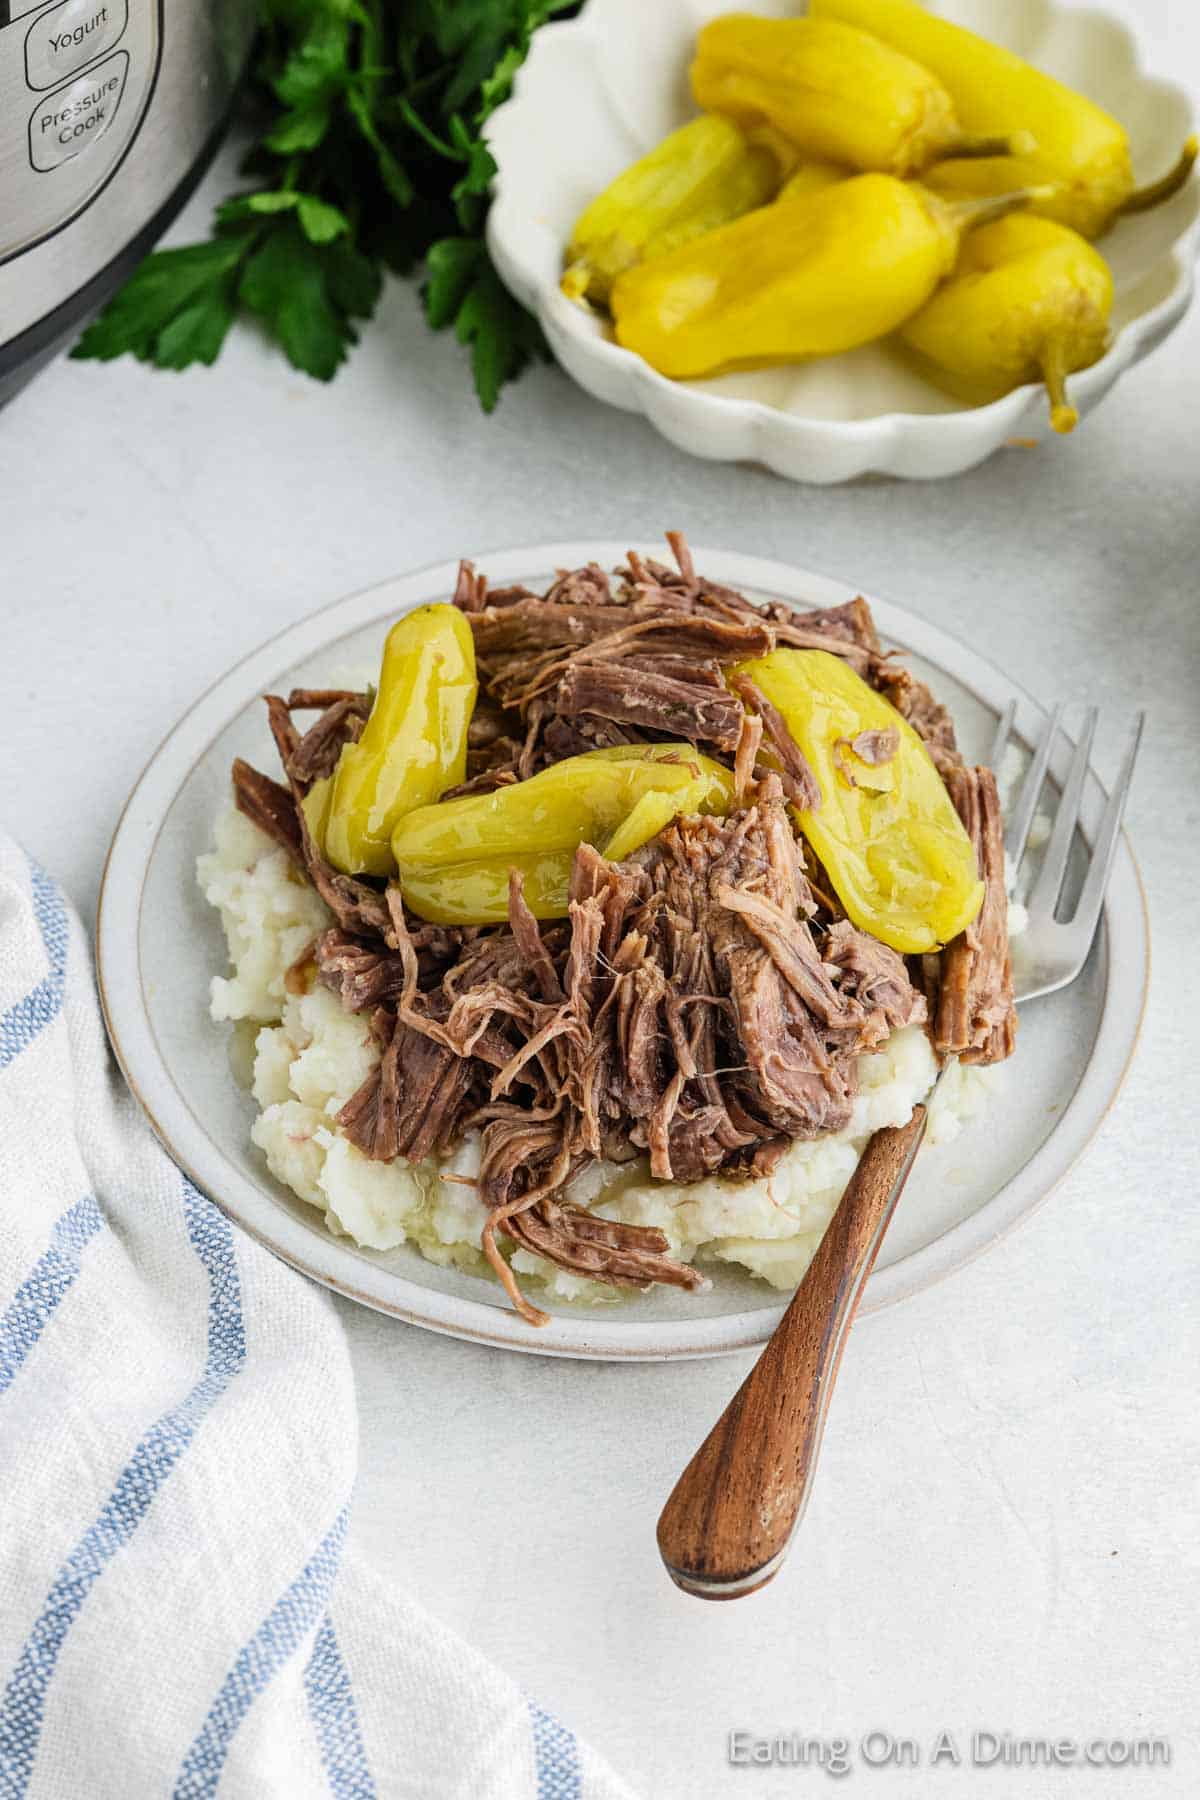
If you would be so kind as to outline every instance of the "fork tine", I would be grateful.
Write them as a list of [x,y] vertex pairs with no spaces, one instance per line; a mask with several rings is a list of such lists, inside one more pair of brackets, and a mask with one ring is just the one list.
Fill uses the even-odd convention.
[[1061,722],[1063,704],[1058,702],[1047,724],[1033,761],[1026,774],[1012,818],[1005,830],[1005,844],[1010,864],[1010,879],[1015,880],[1035,814],[1049,761],[1051,750]]
[[1085,933],[1089,946],[1097,924],[1117,846],[1122,819],[1138,753],[1146,716],[1143,710],[1136,715],[1126,751],[1097,835],[1088,872],[1072,924],[1077,933]]
[[1010,699],[999,721],[988,758],[988,766],[999,776],[1001,762],[1008,745],[1014,723],[1016,710],[1016,701]]
[[1062,888],[1079,813],[1099,709],[1093,706],[1087,709],[1072,761],[1063,788],[1051,835],[1035,882],[1028,899],[1030,913],[1040,911],[1052,917]]

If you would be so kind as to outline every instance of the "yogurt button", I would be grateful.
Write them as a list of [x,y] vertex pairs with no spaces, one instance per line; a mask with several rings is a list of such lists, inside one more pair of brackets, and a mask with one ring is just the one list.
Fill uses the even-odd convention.
[[25,47],[27,80],[32,89],[43,89],[53,87],[112,48],[124,34],[128,21],[128,0],[64,0],[37,18],[27,34]]
[[37,171],[49,172],[87,149],[105,134],[117,111],[128,73],[129,56],[120,50],[101,65],[55,93],[42,96],[29,121],[30,162]]

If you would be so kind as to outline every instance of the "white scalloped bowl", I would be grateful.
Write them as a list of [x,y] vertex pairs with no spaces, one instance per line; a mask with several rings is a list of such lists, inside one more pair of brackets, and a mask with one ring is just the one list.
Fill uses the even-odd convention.
[[[591,0],[577,19],[541,28],[511,97],[489,122],[489,140],[500,169],[488,226],[489,249],[505,283],[538,317],[559,363],[581,386],[599,399],[645,416],[671,443],[708,460],[754,460],[791,479],[830,484],[873,472],[920,479],[953,475],[981,462],[1010,439],[1050,436],[1041,388],[1029,385],[983,407],[965,408],[944,396],[883,344],[810,363],[687,382],[670,381],[614,342],[605,323],[565,299],[558,286],[563,247],[578,213],[619,171],[692,114],[686,72],[696,31],[705,20],[731,8],[732,0]],[[1092,96],[1126,125],[1138,181],[1154,178],[1171,165],[1192,123],[1186,91],[1142,71],[1128,29],[1106,13],[1026,0],[947,0],[929,9],[969,26]],[[1199,184],[1194,179],[1169,205],[1123,221],[1103,241],[1117,286],[1111,347],[1098,364],[1071,378],[1072,399],[1085,416],[1125,370],[1153,350],[1182,319],[1192,294]],[[735,1],[745,8],[773,16],[796,12],[786,0]]]

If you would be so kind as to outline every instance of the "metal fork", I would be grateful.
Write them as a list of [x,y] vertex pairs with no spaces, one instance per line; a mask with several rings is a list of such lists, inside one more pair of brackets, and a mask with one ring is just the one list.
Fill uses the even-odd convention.
[[[1075,979],[1086,961],[1099,921],[1145,721],[1144,711],[1136,715],[1121,767],[1093,845],[1087,873],[1074,912],[1068,920],[1057,917],[1081,807],[1098,716],[1097,707],[1088,707],[1064,782],[1051,834],[1027,897],[1028,924],[1021,938],[1020,975],[1015,996],[1018,1005],[1060,989]],[[1010,890],[1016,885],[1061,724],[1064,707],[1059,702],[1048,721],[1004,831]],[[991,755],[991,767],[998,770],[1011,736],[1016,702],[1010,702],[999,724]]]
[[[797,1292],[759,1360],[677,1482],[658,1522],[658,1549],[677,1586],[703,1599],[732,1599],[766,1585],[782,1565],[812,1489],[823,1430],[841,1356],[858,1302],[924,1135],[928,1111],[921,1105],[907,1126],[874,1133]],[[1065,776],[1053,825],[1028,893],[1015,999],[1020,1005],[1070,984],[1084,966],[1099,922],[1145,719],[1139,712],[1096,837],[1078,901],[1070,918],[1059,918],[1098,717],[1095,707],[1088,709]],[[1017,882],[1061,727],[1063,706],[1051,714],[1022,785],[1005,832],[1010,895]],[[1001,718],[989,758],[997,772],[1011,739],[1016,709],[1014,701]]]

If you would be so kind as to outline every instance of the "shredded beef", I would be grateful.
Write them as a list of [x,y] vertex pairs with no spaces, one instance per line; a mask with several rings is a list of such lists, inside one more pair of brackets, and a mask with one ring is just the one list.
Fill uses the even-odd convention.
[[899,749],[900,735],[898,728],[890,727],[884,729],[868,730],[858,733],[850,742],[850,748],[853,754],[869,766],[881,766],[894,759]]
[[860,779],[861,769],[856,773],[855,764],[873,768],[882,766],[894,758],[899,748],[899,732],[896,728],[862,731],[853,738],[839,737],[834,741],[832,754],[835,768],[839,777],[851,788],[876,785],[865,779]]
[[337,994],[346,1010],[352,1012],[372,1011],[384,1002],[396,999],[404,990],[408,974],[403,958],[387,948],[380,939],[369,940],[352,936],[338,927],[332,927],[317,939],[313,955],[321,984]]
[[286,705],[289,711],[315,711],[322,712],[341,701],[355,701],[365,712],[370,710],[371,694],[359,690],[339,689],[292,688],[287,696]]
[[[287,787],[236,762],[236,804],[294,857],[336,919],[298,959],[287,979],[300,987],[315,977],[370,1023],[380,1061],[338,1116],[343,1131],[367,1158],[420,1160],[478,1130],[484,1250],[519,1311],[533,1324],[546,1318],[522,1297],[499,1240],[506,1239],[575,1273],[621,1285],[705,1286],[697,1270],[672,1258],[662,1232],[598,1218],[572,1201],[572,1181],[592,1162],[646,1156],[657,1179],[768,1175],[790,1143],[844,1127],[853,1109],[859,1055],[932,1010],[935,1047],[969,1061],[995,1060],[1013,1047],[999,807],[990,773],[962,767],[949,717],[925,686],[881,651],[866,601],[801,615],[779,602],[760,606],[698,575],[684,540],[669,533],[676,568],[632,553],[614,580],[596,565],[560,572],[544,596],[519,586],[495,591],[465,562],[453,597],[472,625],[481,685],[460,793],[489,791],[592,748],[681,739],[732,768],[736,808],[730,816],[680,818],[621,865],[583,844],[576,853],[566,920],[539,923],[513,871],[506,925],[462,928],[426,924],[407,912],[398,889],[332,869],[313,840],[301,802],[365,726],[371,695],[309,688],[266,700]],[[780,645],[821,648],[841,656],[890,699],[927,741],[976,846],[988,894],[978,921],[939,957],[925,958],[925,993],[917,992],[903,958],[850,923],[811,847],[793,831],[788,809],[816,810],[821,789],[783,718],[751,679],[727,669]],[[899,733],[881,729],[841,745],[862,773],[896,755]],[[302,736],[291,715],[308,709],[320,715]]]
[[514,1241],[573,1272],[611,1283],[643,1289],[657,1282],[696,1290],[710,1285],[695,1267],[670,1258],[667,1238],[660,1230],[603,1219],[582,1209],[563,1205],[548,1198],[514,1216],[505,1228]]
[[943,950],[932,983],[936,997],[933,1035],[935,1047],[941,1054],[957,1054],[964,1063],[992,1063],[1010,1056],[1015,1044],[1016,1022],[1008,932],[1002,817],[995,778],[990,769],[961,767],[951,771],[946,781],[950,794],[975,847],[980,875],[986,885],[983,905],[975,921]]
[[631,661],[609,663],[579,659],[573,662],[557,686],[555,699],[557,710],[571,720],[584,713],[657,731],[667,737],[717,745],[723,749],[735,749],[741,733],[742,708],[721,683],[716,685],[702,673],[698,680]]
[[452,602],[468,613],[481,610],[487,601],[487,585],[486,578],[477,575],[472,562],[463,560],[459,567],[457,584]]
[[875,1021],[866,1028],[873,1036],[876,1032],[881,1039],[907,1024],[924,1022],[928,1016],[925,998],[914,990],[905,962],[900,955],[885,944],[841,920],[830,925],[823,946],[824,961],[841,971],[839,984],[843,994],[856,997]]
[[[463,564],[454,600],[470,617],[487,716],[488,742],[471,746],[466,782],[455,793],[483,791],[529,775],[561,758],[614,744],[683,736],[720,760],[731,761],[741,741],[742,711],[723,683],[722,667],[766,654],[778,645],[823,649],[842,657],[874,685],[905,678],[881,652],[869,607],[864,599],[801,614],[780,601],[758,606],[736,591],[700,577],[679,534],[667,534],[679,566],[675,569],[632,552],[614,579],[596,565],[561,573],[542,596],[521,587],[490,592],[470,564]],[[787,779],[788,764],[776,754],[773,761]]]
[[292,721],[288,704],[278,696],[269,695],[265,697],[269,723],[291,791],[295,827],[299,836],[303,864],[315,888],[345,930],[387,934],[389,922],[388,909],[381,893],[366,882],[337,871],[324,859],[312,838],[304,812],[302,802],[310,782],[297,768],[296,758],[303,742]]
[[822,799],[820,787],[806,758],[794,739],[781,713],[753,681],[746,674],[733,674],[730,679],[735,690],[753,709],[762,722],[764,736],[771,749],[784,790],[790,802],[802,811],[819,811]]
[[235,802],[241,812],[298,861],[303,862],[302,839],[295,805],[288,789],[256,770],[239,758],[234,761],[232,768],[232,780]]
[[407,925],[394,901],[393,951],[331,929],[316,947],[321,976],[353,1010],[370,1010],[385,1054],[339,1121],[360,1150],[372,1159],[426,1155],[472,1122],[482,1131],[480,1194],[490,1217],[485,1246],[500,1272],[499,1233],[576,1271],[639,1285],[652,1280],[696,1285],[697,1272],[672,1261],[659,1237],[592,1225],[569,1201],[569,1181],[590,1161],[608,1155],[614,1141],[647,1152],[653,1175],[691,1181],[718,1169],[756,1173],[773,1165],[786,1142],[836,1129],[847,1121],[856,1088],[856,1056],[925,1011],[900,959],[843,924],[823,932],[797,854],[779,780],[768,775],[751,806],[731,817],[682,819],[624,865],[609,864],[586,846],[577,855],[568,926],[541,927],[525,905],[519,877],[511,882],[509,925],[470,941],[433,989],[419,989]]
[[947,709],[936,700],[928,686],[904,667],[888,659],[882,659],[873,667],[871,681],[888,699],[924,740],[933,760],[944,779],[952,770],[963,767],[963,760],[958,750],[953,721]]
[[299,779],[312,782],[332,773],[345,745],[356,741],[361,734],[370,709],[369,696],[349,694],[332,700],[300,740],[291,759],[292,770]]
[[735,796],[740,806],[746,803],[754,779],[754,773],[763,738],[763,721],[757,714],[744,713],[733,765]]
[[384,1050],[380,1062],[338,1114],[338,1121],[352,1143],[372,1160],[389,1161],[399,1156],[419,1162],[436,1150],[449,1148],[461,1131],[473,1077],[472,1064],[380,1008],[371,1022]]

